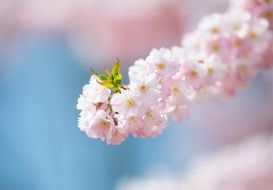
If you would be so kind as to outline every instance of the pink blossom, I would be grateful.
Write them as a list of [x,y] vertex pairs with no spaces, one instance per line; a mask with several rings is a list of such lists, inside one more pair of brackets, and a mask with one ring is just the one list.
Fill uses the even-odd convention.
[[174,56],[172,54],[171,50],[164,48],[162,48],[158,50],[154,49],[152,50],[146,59],[148,65],[150,65],[152,71],[161,76],[162,77],[167,77],[176,73],[178,68],[178,65],[176,61]]
[[98,81],[97,77],[93,76],[91,76],[90,83],[84,86],[83,89],[83,94],[84,96],[89,98],[93,103],[106,102],[108,99],[111,93],[109,89],[99,84]]
[[86,133],[89,137],[97,139],[98,138],[99,138],[103,141],[104,141],[108,144],[119,144],[123,141],[124,137],[122,134],[120,134],[116,128],[116,127],[113,120],[109,114],[102,110],[98,110],[95,115],[93,119],[90,121],[88,130],[87,128],[86,131]]
[[241,1],[234,0],[230,0],[231,4],[231,9],[237,9],[244,10],[250,12],[253,16],[260,17],[264,18],[268,20],[270,24],[270,29],[272,29],[273,25],[273,2],[270,0],[239,0]]
[[139,109],[137,104],[138,102],[136,95],[131,91],[129,90],[122,90],[121,93],[114,94],[112,98],[111,99],[111,103],[113,111],[118,112],[123,118],[127,118],[131,116],[135,116],[139,114]]
[[139,75],[139,77],[133,80],[130,80],[130,84],[129,87],[138,97],[138,102],[140,106],[149,107],[158,103],[158,102],[160,91],[161,86],[157,77],[155,73],[151,73],[146,75],[144,73],[143,76]]
[[128,134],[130,133],[134,135],[134,136],[138,136],[137,135],[141,129],[143,129],[142,117],[139,116],[141,115],[130,115],[125,119],[121,117],[119,118],[118,119],[119,124],[117,128],[122,134]]
[[138,130],[136,134],[137,136],[148,137],[152,137],[156,136],[161,133],[162,129],[166,127],[167,125],[167,117],[166,115],[159,112],[155,106],[154,108],[146,109],[144,114],[142,122],[143,122],[143,127],[139,129]]
[[81,112],[79,120],[79,125],[80,129],[86,132],[91,138],[99,138],[109,144],[119,144],[129,135],[144,137],[153,137],[161,133],[167,126],[168,116],[172,115],[176,120],[180,120],[188,116],[190,112],[189,106],[189,102],[193,101],[208,100],[213,97],[217,97],[234,96],[239,90],[248,86],[253,78],[257,75],[258,71],[266,65],[263,62],[265,56],[269,56],[272,52],[272,30],[269,29],[269,24],[268,20],[257,16],[251,12],[234,8],[222,14],[216,13],[205,17],[200,21],[196,30],[185,36],[180,47],[153,49],[146,58],[137,60],[129,69],[129,84],[123,86],[117,91],[113,91],[103,86],[95,76],[91,76],[90,83],[84,86],[83,93],[79,98],[77,107]]

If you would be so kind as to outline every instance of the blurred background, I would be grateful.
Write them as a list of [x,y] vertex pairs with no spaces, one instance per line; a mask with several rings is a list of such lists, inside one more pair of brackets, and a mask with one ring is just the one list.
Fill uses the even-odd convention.
[[117,0],[113,1],[97,0],[1,0],[0,5],[0,190],[27,190],[31,189],[44,190],[61,190],[88,189],[109,190],[116,189],[119,180],[125,178],[134,179],[149,173],[175,173],[187,172],[194,160],[202,156],[216,152],[224,147],[238,143],[253,136],[261,134],[273,134],[273,70],[262,71],[248,89],[239,93],[235,98],[226,100],[216,100],[203,104],[198,103],[191,105],[192,111],[191,117],[181,123],[170,122],[169,127],[163,134],[154,139],[137,139],[131,138],[118,146],[109,146],[99,141],[90,139],[77,128],[77,118],[79,113],[76,109],[77,99],[85,83],[90,79],[90,68],[97,69],[112,64],[116,56],[123,60],[123,72],[127,73],[128,67],[137,59],[146,56],[152,48],[168,47],[179,45],[183,33],[191,31],[202,16],[211,12],[226,10],[227,1],[209,0],[205,2],[194,0],[149,0],[141,2],[136,0]]

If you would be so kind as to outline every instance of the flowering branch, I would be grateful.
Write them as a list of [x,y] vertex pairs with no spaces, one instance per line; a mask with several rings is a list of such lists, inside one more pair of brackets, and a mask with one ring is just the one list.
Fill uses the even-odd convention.
[[[78,127],[92,138],[98,138],[109,144],[119,144],[131,134],[137,137],[153,137],[159,134],[167,125],[167,118],[171,115],[177,120],[183,120],[189,113],[188,102],[206,97],[223,96],[232,96],[239,90],[247,86],[259,70],[266,65],[263,58],[267,53],[272,54],[272,25],[271,21],[242,8],[231,8],[228,12],[221,14],[216,13],[203,18],[195,31],[185,36],[182,42],[182,46],[169,49],[162,48],[158,50],[154,49],[146,58],[137,60],[129,69],[129,83],[126,87],[122,82],[122,75],[120,71],[120,62],[118,58],[111,71],[104,69],[104,74],[100,74],[94,71],[89,83],[83,87],[83,94],[79,97],[77,108],[81,110]],[[272,8],[272,2],[260,0],[268,7]]]

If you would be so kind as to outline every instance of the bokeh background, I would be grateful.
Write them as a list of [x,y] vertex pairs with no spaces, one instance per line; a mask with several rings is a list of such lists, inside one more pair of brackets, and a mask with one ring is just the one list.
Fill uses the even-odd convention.
[[86,189],[113,190],[121,178],[136,178],[150,172],[157,173],[179,173],[187,170],[193,161],[201,156],[213,153],[228,145],[235,144],[257,134],[273,134],[273,70],[262,71],[248,89],[240,92],[237,96],[227,100],[217,99],[207,103],[198,103],[191,105],[192,115],[182,123],[171,122],[163,134],[154,139],[139,139],[131,138],[119,146],[109,146],[97,140],[90,139],[77,128],[77,118],[79,113],[76,109],[77,99],[85,83],[90,79],[90,68],[100,70],[102,66],[110,65],[118,56],[123,62],[123,72],[127,73],[128,67],[138,58],[145,57],[152,48],[169,47],[179,44],[183,34],[193,29],[200,18],[207,13],[226,10],[227,1],[210,0],[206,1],[188,0],[149,0],[142,2],[135,0],[122,0],[111,1],[87,0],[1,0],[0,5],[0,190],[27,190],[31,189],[44,190],[65,190]]

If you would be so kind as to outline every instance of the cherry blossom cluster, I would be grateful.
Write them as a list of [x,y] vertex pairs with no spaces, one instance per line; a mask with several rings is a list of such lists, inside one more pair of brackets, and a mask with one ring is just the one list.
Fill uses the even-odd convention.
[[231,6],[232,9],[236,9],[243,10],[250,12],[253,15],[257,17],[261,17],[266,19],[269,21],[270,25],[270,29],[272,29],[273,27],[273,1],[271,0],[239,0],[241,1],[235,0],[230,0]]
[[138,137],[153,137],[159,134],[167,125],[167,120],[170,115],[177,120],[181,120],[189,114],[188,102],[203,98],[208,98],[216,96],[229,96],[233,95],[240,89],[249,84],[263,63],[263,57],[272,44],[272,32],[269,28],[269,24],[268,20],[256,16],[250,12],[237,9],[232,9],[223,14],[216,13],[203,18],[195,31],[185,36],[180,47],[174,47],[170,49],[162,48],[158,50],[153,49],[146,58],[135,61],[134,65],[129,68],[129,85],[120,85],[115,83],[115,75],[108,75],[112,82],[104,81],[106,76],[92,75],[89,84],[85,85],[83,89],[83,94],[79,97],[77,109],[81,110],[79,121],[79,128],[86,133],[89,137],[102,140],[109,144],[119,144],[130,135]]
[[[197,30],[189,34],[182,40],[182,44],[185,49],[190,52],[196,52],[207,57],[207,55],[214,56],[216,61],[212,61],[208,69],[209,78],[211,82],[214,82],[214,85],[204,85],[199,88],[199,91],[207,93],[208,91],[214,93],[222,95],[234,95],[238,89],[245,87],[256,74],[262,62],[264,53],[268,50],[270,43],[269,43],[272,39],[272,32],[268,28],[268,21],[264,19],[255,17],[248,12],[244,12],[236,10],[225,13],[227,14],[212,14],[202,19],[198,26]],[[202,65],[199,64],[195,70],[198,74],[198,76],[202,76],[201,71]],[[199,77],[200,81],[204,81],[203,77]]]
[[[273,1],[271,0],[239,0],[241,1],[235,0],[230,0],[231,5],[231,9],[236,10],[243,10],[251,13],[252,16],[262,18],[267,19],[269,23],[269,28],[272,32],[273,28]],[[271,66],[272,65],[272,61],[271,63],[268,61],[273,59],[273,39],[271,39],[270,46],[266,52],[264,54],[263,59],[260,63],[260,66],[265,67]]]

